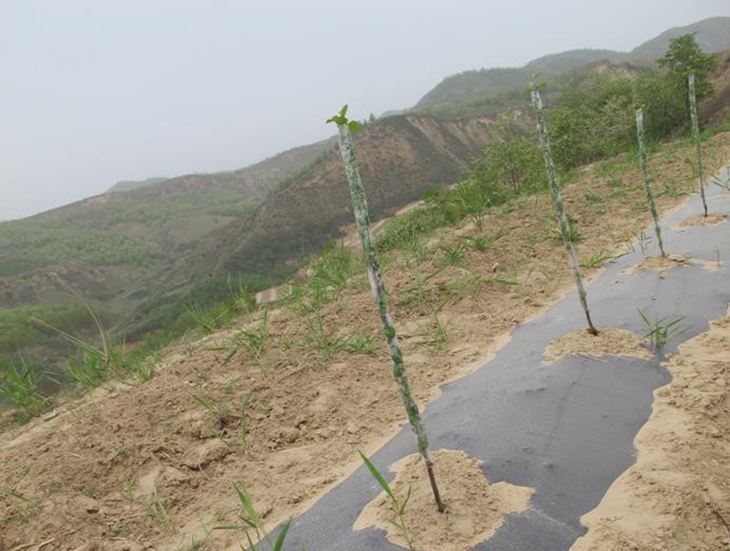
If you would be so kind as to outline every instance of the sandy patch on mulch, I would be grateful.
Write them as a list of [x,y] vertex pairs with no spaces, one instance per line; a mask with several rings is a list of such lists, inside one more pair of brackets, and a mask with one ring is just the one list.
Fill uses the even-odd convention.
[[683,256],[678,254],[670,254],[665,257],[649,257],[639,264],[626,269],[621,272],[623,274],[629,274],[644,271],[655,270],[660,271],[670,269],[679,266],[685,266],[693,264],[692,259]]
[[[491,537],[502,524],[506,515],[526,510],[534,489],[502,482],[490,484],[480,467],[482,461],[466,456],[462,451],[441,450],[434,452],[435,474],[447,511],[439,513],[435,504],[424,466],[418,454],[407,456],[396,463],[391,470],[398,474],[390,485],[399,501],[404,499],[410,486],[412,492],[404,515],[405,525],[411,536],[415,548],[424,551],[464,551]],[[370,526],[386,530],[388,539],[397,545],[406,546],[405,537],[386,519],[394,519],[394,513],[391,503],[384,491],[379,496],[369,503],[355,522],[354,529],[360,530]]]
[[547,363],[552,363],[567,355],[583,355],[596,357],[603,356],[630,356],[645,359],[649,359],[653,356],[647,349],[642,346],[643,339],[635,333],[615,328],[598,328],[598,335],[592,335],[585,329],[576,330],[565,335],[559,339],[550,343],[545,349],[543,361]]
[[710,330],[679,346],[679,354],[672,357],[665,365],[674,378],[670,384],[655,391],[652,415],[639,432],[634,442],[638,453],[637,462],[614,482],[597,508],[582,517],[581,521],[590,530],[572,546],[572,551],[635,550],[721,550],[730,548],[730,479],[728,472],[730,457],[730,315],[710,322]]
[[709,214],[705,216],[701,214],[686,219],[672,228],[685,228],[695,226],[712,226],[721,224],[726,221],[726,214]]

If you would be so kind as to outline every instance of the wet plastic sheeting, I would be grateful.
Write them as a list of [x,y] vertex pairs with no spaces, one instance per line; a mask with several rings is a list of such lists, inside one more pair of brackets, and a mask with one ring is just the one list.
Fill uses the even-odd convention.
[[[567,332],[583,327],[584,319],[574,291],[539,318],[516,329],[511,340],[491,362],[469,376],[444,386],[444,394],[426,408],[425,417],[433,448],[457,449],[484,460],[484,469],[491,483],[502,481],[536,488],[529,511],[508,516],[505,523],[490,540],[477,546],[474,550],[565,550],[585,531],[578,519],[597,505],[612,482],[636,460],[632,440],[650,415],[653,390],[669,382],[669,375],[660,365],[660,356],[648,361],[631,358],[571,356],[549,365],[540,364],[545,345]],[[633,251],[608,266],[607,270],[588,287],[588,298],[597,326],[610,326],[642,333],[646,332],[637,310],[642,308],[650,318],[683,317],[681,341],[708,330],[708,320],[725,314],[730,295],[730,279],[726,269],[711,272],[697,265],[672,268],[663,280],[655,270],[624,275],[619,272],[642,261],[645,256],[637,243]],[[287,548],[326,551],[381,551],[402,549],[386,541],[383,531],[374,529],[352,532],[352,525],[364,506],[381,490],[362,467],[304,514],[293,521],[287,540]],[[730,222],[711,227],[698,226],[676,231],[668,227],[701,212],[699,197],[693,195],[686,206],[663,221],[666,252],[712,261],[730,261]],[[416,451],[412,435],[406,427],[373,457],[376,464],[390,481],[389,466],[400,458]],[[730,194],[710,185],[708,189],[710,212],[730,213]],[[648,245],[646,256],[658,255],[655,242]],[[664,352],[676,352],[677,341],[666,345]],[[443,490],[448,503],[448,488]]]

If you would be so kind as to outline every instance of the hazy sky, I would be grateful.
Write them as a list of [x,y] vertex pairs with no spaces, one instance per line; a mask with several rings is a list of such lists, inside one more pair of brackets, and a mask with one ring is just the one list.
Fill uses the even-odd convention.
[[414,105],[423,94],[449,74],[474,68],[521,65],[539,55],[582,47],[628,50],[672,26],[685,25],[710,16],[730,15],[729,0],[541,0],[387,0],[350,1],[310,0],[269,1],[175,0],[0,0],[0,220],[20,217],[106,191],[115,181],[239,168],[290,147],[320,139],[334,133],[323,121],[347,101],[357,118]]

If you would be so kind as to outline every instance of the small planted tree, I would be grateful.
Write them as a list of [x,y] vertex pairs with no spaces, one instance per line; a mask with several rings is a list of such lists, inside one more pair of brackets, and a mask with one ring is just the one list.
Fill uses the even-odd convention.
[[416,437],[418,450],[425,465],[436,504],[440,513],[445,510],[435,478],[426,430],[417,405],[412,395],[393,321],[388,309],[387,295],[371,235],[369,217],[365,194],[357,165],[351,133],[359,129],[358,123],[347,118],[347,105],[345,105],[338,114],[328,119],[328,123],[333,122],[338,126],[340,150],[345,168],[358,232],[366,261],[370,285],[377,303],[393,366],[393,374],[399,389],[411,427]]
[[708,216],[708,209],[705,196],[704,183],[704,177],[701,150],[696,101],[695,78],[694,74],[688,75],[690,115],[692,127],[692,132],[695,143],[696,153],[696,159],[699,182],[700,194],[703,202],[704,216]]
[[662,257],[666,257],[662,238],[657,209],[655,203],[652,190],[650,176],[648,168],[644,134],[643,117],[642,109],[638,108],[635,113],[636,119],[637,137],[640,156],[640,160],[647,198],[647,202],[654,221],[655,229],[659,247]]
[[565,212],[558,183],[556,171],[550,147],[545,120],[541,97],[536,85],[532,84],[531,89],[532,104],[536,114],[540,148],[543,154],[544,162],[557,215],[557,219],[561,236],[563,241],[573,270],[578,292],[580,303],[584,311],[588,327],[588,332],[593,335],[599,334],[592,322],[587,302],[587,294],[584,287],[579,262],[573,246],[568,218]]

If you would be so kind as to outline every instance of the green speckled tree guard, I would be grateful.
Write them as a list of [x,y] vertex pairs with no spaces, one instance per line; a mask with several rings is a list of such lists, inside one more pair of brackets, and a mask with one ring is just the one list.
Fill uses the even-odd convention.
[[594,335],[598,333],[592,322],[587,302],[587,295],[583,283],[579,264],[570,235],[568,221],[563,204],[558,184],[557,176],[551,152],[544,115],[541,97],[537,89],[533,87],[531,93],[533,107],[536,113],[540,148],[542,152],[550,187],[556,210],[560,232],[573,270],[577,287],[580,302],[585,314],[588,326],[587,331]]
[[699,185],[704,211],[704,216],[708,216],[708,209],[705,196],[703,168],[702,161],[701,152],[699,131],[697,109],[696,103],[695,80],[694,74],[688,75],[689,91],[689,97],[692,132],[696,147],[696,158],[699,181]]
[[658,214],[653,195],[647,161],[647,157],[645,145],[643,122],[643,113],[640,107],[635,114],[636,118],[637,136],[640,156],[640,160],[649,208],[654,220],[655,230],[658,241],[659,248],[662,256],[666,258],[660,227]]
[[367,267],[370,286],[377,303],[393,366],[393,375],[398,385],[400,394],[406,410],[410,425],[416,437],[418,450],[424,462],[437,506],[440,513],[445,510],[438,488],[433,470],[433,463],[428,448],[429,444],[424,424],[420,415],[419,409],[412,395],[408,378],[405,370],[404,363],[395,328],[388,308],[386,291],[377,257],[374,248],[370,228],[369,216],[366,199],[357,164],[351,133],[352,121],[346,120],[346,105],[340,113],[329,120],[338,125],[340,150],[345,168],[358,232],[362,245]]

